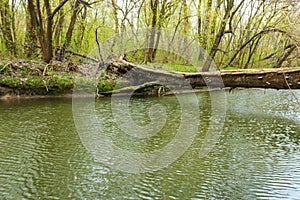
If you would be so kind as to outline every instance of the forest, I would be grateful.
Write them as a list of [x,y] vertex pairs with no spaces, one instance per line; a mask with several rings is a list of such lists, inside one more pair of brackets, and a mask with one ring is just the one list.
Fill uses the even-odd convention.
[[[166,66],[171,65],[179,71],[191,71],[190,64],[180,56],[170,53],[181,45],[189,45],[175,43],[173,40],[176,35],[185,35],[197,42],[207,53],[211,59],[207,59],[201,71],[209,71],[212,59],[218,69],[241,69],[264,68],[297,67],[300,62],[300,2],[295,0],[183,0],[179,1],[169,0],[101,0],[97,1],[75,0],[0,0],[0,39],[1,73],[8,71],[8,65],[14,66],[31,63],[38,62],[40,66],[40,75],[47,75],[44,65],[51,64],[53,71],[62,70],[67,71],[75,67],[71,63],[82,63],[88,60],[98,61],[97,56],[93,59],[88,55],[100,44],[115,35],[130,31],[134,32],[140,29],[149,28],[153,31],[147,32],[146,42],[150,48],[142,49],[127,53],[126,60],[135,63],[145,64],[158,63]],[[168,46],[169,52],[162,51],[157,49],[161,39],[160,29],[169,30],[174,36],[167,41],[163,40]],[[1,80],[1,84],[9,84],[17,87],[19,82],[7,77]],[[199,60],[204,59],[203,52],[199,52]],[[20,61],[16,65],[15,61]]]
[[0,0],[0,199],[131,199],[192,200],[245,199],[300,200],[300,0]]

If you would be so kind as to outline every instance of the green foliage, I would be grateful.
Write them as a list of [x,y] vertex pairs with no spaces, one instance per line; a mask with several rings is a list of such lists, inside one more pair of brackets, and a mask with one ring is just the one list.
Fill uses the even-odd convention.
[[51,88],[58,88],[63,89],[70,88],[68,89],[72,88],[73,84],[73,76],[71,74],[65,73],[63,73],[59,75],[54,75],[47,78],[47,86],[49,86],[51,90]]
[[97,87],[99,92],[105,92],[112,91],[116,85],[116,81],[107,79],[102,79],[98,81],[98,83]]
[[22,82],[19,78],[15,77],[4,77],[0,79],[0,85],[6,85],[13,88],[18,88],[22,86]]
[[0,72],[3,72],[1,73],[6,72],[7,69],[6,66],[2,65],[0,65]]
[[[162,64],[166,70],[185,71],[196,71],[179,55],[173,54],[174,50],[188,47],[190,41],[174,42],[173,33],[175,38],[181,34],[188,36],[200,42],[209,54],[213,50],[213,44],[219,40],[218,44],[214,49],[219,49],[213,59],[219,68],[228,68],[227,64],[235,68],[272,67],[286,51],[286,45],[293,44],[299,45],[299,5],[286,2],[280,2],[275,5],[275,1],[267,3],[254,1],[231,1],[235,4],[230,12],[230,18],[224,18],[227,6],[225,1],[214,0],[208,1],[178,1],[170,0],[158,1],[157,9],[152,10],[150,1],[135,1],[125,0],[116,2],[118,10],[117,20],[114,15],[114,6],[103,1],[94,2],[92,8],[78,10],[70,44],[67,48],[73,51],[97,57],[98,53],[95,32],[97,28],[97,39],[101,43],[112,37],[117,33],[152,27],[170,29],[171,35],[161,36],[160,41],[167,45],[170,52],[158,49],[154,62]],[[39,32],[37,26],[32,29],[26,26],[35,23],[30,23],[29,13],[27,2],[18,7],[14,1],[7,1],[9,5],[0,7],[0,11],[10,10],[8,23],[3,19],[0,23],[0,27],[8,26],[13,34],[13,42],[16,48],[16,55],[11,54],[5,44],[5,37],[0,37],[0,56],[4,59],[23,59],[28,52],[28,33],[33,33],[33,38],[37,38]],[[68,1],[53,17],[53,40],[56,46],[64,45],[71,20],[74,7],[74,1]],[[131,62],[140,63],[145,62],[147,50],[143,49],[126,53],[126,59]],[[285,58],[289,66],[298,66],[300,59],[296,50]],[[41,59],[41,41],[34,41],[32,47],[36,53],[30,59]],[[45,9],[45,1],[40,1],[41,23],[46,23],[48,18]],[[249,42],[249,40],[260,32],[269,29],[282,30],[282,32],[266,32]],[[157,15],[157,22],[153,26],[151,22],[154,10]],[[56,8],[58,2],[50,1],[52,11]],[[268,56],[270,52],[276,52],[273,56],[265,60],[261,59]],[[225,23],[225,32],[221,34],[221,23]],[[141,44],[149,44],[149,40],[140,39]],[[231,62],[232,57],[237,53],[236,58]],[[6,72],[2,65],[0,72]],[[62,19],[62,28],[58,25]],[[155,35],[155,43],[158,39],[158,35]],[[242,44],[247,44],[241,50]],[[104,49],[106,54],[110,49]],[[79,58],[80,63],[85,59]],[[145,38],[149,38],[145,31]],[[117,46],[112,44],[111,49]]]
[[70,90],[73,88],[73,76],[70,74],[66,73],[62,73],[60,74],[56,73],[49,76],[50,75],[43,77],[44,76],[32,75],[25,77],[17,77],[7,76],[1,77],[0,82],[0,86],[4,86],[9,87],[13,89],[20,90],[30,90],[37,94],[60,94]]
[[197,72],[198,70],[192,65],[177,64],[169,63],[165,63],[167,64],[163,64],[163,66],[164,68],[180,72]]
[[149,63],[149,62],[146,64],[157,69],[168,71],[186,72],[198,72],[197,68],[192,65],[179,64],[169,63],[159,64],[161,63]]

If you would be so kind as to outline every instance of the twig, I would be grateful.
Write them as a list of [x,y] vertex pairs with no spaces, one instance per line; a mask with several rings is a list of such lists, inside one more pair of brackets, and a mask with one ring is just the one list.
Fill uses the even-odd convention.
[[47,69],[47,68],[49,64],[47,64],[44,68],[42,76],[44,77],[46,73]]
[[73,55],[81,57],[95,62],[98,63],[98,60],[92,57],[86,55],[71,51],[72,50],[67,50],[67,49],[64,51]]
[[300,106],[300,100],[297,95],[293,92],[287,80],[284,72],[283,71],[283,76],[287,86],[288,86],[289,90],[294,97]]
[[47,85],[46,81],[43,79],[43,83],[45,87],[47,92],[49,91]]
[[4,65],[0,71],[0,72],[4,70],[8,65],[7,63],[6,65]]
[[98,49],[98,51],[100,59],[102,66],[104,63],[104,62],[103,58],[101,54],[101,49],[100,44],[98,38],[98,31],[97,33],[98,29],[99,28],[96,28],[95,33],[95,37]]

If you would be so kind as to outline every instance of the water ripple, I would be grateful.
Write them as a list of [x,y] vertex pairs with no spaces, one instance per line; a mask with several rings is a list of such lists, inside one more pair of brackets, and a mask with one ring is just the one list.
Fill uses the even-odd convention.
[[[201,116],[198,135],[191,147],[183,156],[166,168],[158,171],[141,174],[128,174],[115,171],[95,159],[82,145],[76,131],[72,117],[71,101],[67,99],[16,100],[9,102],[0,102],[0,198],[23,199],[173,199],[297,199],[300,195],[300,135],[299,118],[300,108],[295,103],[288,91],[258,90],[242,90],[228,96],[228,108],[225,125],[222,134],[218,143],[206,157],[200,159],[198,156],[211,116],[208,93],[199,94]],[[178,106],[174,97],[163,97],[158,100],[154,98],[141,98],[133,99],[132,117],[142,125],[149,123],[148,108],[157,103],[162,103],[166,106],[169,118],[162,132],[148,139],[138,141],[122,133],[116,126],[111,114],[109,99],[97,100],[97,118],[103,123],[107,134],[111,134],[113,139],[116,144],[129,150],[143,152],[162,147],[172,140],[178,128],[179,115]]]

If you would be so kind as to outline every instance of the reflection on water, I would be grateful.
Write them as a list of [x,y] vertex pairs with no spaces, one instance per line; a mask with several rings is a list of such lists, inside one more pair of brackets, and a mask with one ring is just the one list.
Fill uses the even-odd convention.
[[[5,101],[0,101],[0,198],[29,199],[76,199],[80,198],[93,199],[212,199],[226,198],[231,199],[297,199],[300,195],[300,108],[289,92],[285,91],[251,89],[237,91],[232,94],[227,94],[227,111],[225,124],[217,146],[211,151],[207,157],[199,159],[199,151],[207,130],[211,115],[209,94],[205,93],[197,94],[200,104],[200,113],[199,132],[192,145],[183,156],[167,168],[154,172],[139,174],[128,174],[112,170],[95,159],[84,147],[81,143],[73,122],[71,99],[28,99]],[[168,117],[165,125],[161,132],[149,139],[136,139],[122,133],[115,125],[110,108],[110,99],[101,99],[96,102],[97,118],[104,123],[104,128],[107,134],[111,134],[112,140],[120,147],[139,152],[150,151],[162,147],[172,140],[177,129],[180,119],[180,109],[175,96],[158,98],[133,98],[131,111],[133,119],[141,125],[149,124],[148,108],[158,103],[166,107]],[[295,92],[300,98],[300,91]]]

